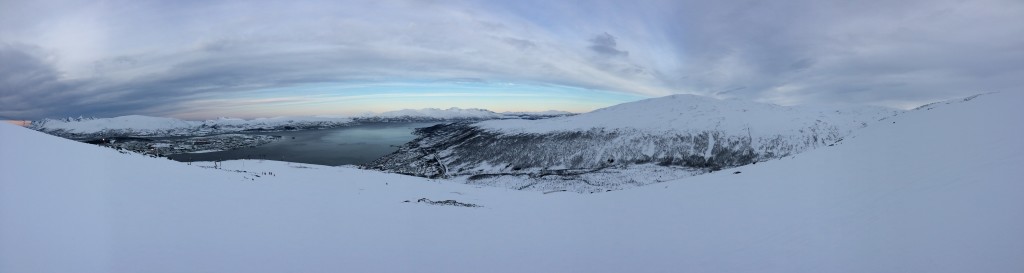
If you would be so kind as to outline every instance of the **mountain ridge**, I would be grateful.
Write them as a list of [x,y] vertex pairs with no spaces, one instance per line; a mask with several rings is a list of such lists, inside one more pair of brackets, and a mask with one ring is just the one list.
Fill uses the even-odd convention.
[[518,189],[556,190],[567,189],[587,192],[609,190],[654,183],[665,178],[656,178],[609,184],[586,178],[584,174],[625,169],[640,165],[653,165],[677,176],[691,175],[785,157],[811,149],[835,144],[854,131],[898,114],[899,110],[875,107],[854,107],[836,108],[783,106],[736,100],[721,100],[689,95],[673,95],[617,105],[577,115],[539,120],[492,120],[473,123],[444,124],[418,130],[419,138],[401,147],[394,153],[367,164],[366,168],[427,177],[467,177],[472,183],[485,184],[497,177],[510,175],[531,177],[535,180],[527,184],[506,185]]

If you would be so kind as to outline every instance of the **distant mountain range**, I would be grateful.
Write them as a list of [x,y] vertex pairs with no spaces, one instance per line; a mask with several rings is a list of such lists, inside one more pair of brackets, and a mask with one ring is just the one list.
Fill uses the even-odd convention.
[[572,115],[572,113],[559,111],[531,112],[517,112],[499,113],[482,109],[468,109],[454,108],[444,109],[429,108],[425,109],[412,109],[393,111],[376,114],[365,114],[353,116],[320,116],[259,118],[253,119],[223,118],[201,121],[194,121],[171,118],[133,115],[110,118],[81,118],[45,119],[32,122],[29,128],[58,136],[79,139],[118,136],[197,136],[246,131],[272,131],[331,128],[369,122],[437,122],[460,121],[478,121],[494,119],[537,119]]

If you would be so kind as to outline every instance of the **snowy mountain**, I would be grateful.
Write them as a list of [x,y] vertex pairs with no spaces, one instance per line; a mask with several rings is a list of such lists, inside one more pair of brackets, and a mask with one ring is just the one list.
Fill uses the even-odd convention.
[[509,133],[526,133],[539,134],[557,132],[575,132],[595,129],[614,130],[631,130],[658,133],[685,133],[712,129],[728,134],[750,134],[754,137],[767,137],[798,133],[799,130],[815,127],[815,123],[827,122],[829,124],[816,127],[831,130],[833,126],[838,134],[853,128],[864,127],[866,122],[893,115],[901,111],[887,108],[864,106],[835,108],[798,106],[790,107],[740,100],[721,100],[693,95],[672,95],[662,97],[621,104],[574,116],[533,121],[527,120],[497,120],[481,122],[474,126],[494,132]]
[[464,109],[456,108],[444,109],[428,108],[415,110],[409,109],[376,114],[372,113],[350,117],[335,116],[282,117],[248,119],[230,118],[225,117],[203,121],[191,121],[169,118],[134,115],[111,118],[82,118],[46,119],[32,122],[30,128],[58,136],[80,139],[120,136],[198,136],[245,131],[271,131],[330,128],[350,125],[355,122],[437,122],[460,121],[477,121],[493,119],[506,119],[527,118],[534,119],[568,115],[567,112],[522,112],[503,114],[481,109]]
[[30,128],[46,132],[51,134],[72,136],[74,135],[103,134],[116,135],[123,134],[146,135],[172,135],[188,133],[194,128],[201,126],[204,122],[191,121],[169,118],[133,115],[110,118],[89,118],[67,119],[46,119],[32,122]]
[[565,111],[549,110],[548,111],[532,112],[502,112],[501,114],[507,117],[511,117],[523,119],[537,119],[557,117],[570,116],[575,115],[575,113]]
[[674,95],[618,105],[579,115],[537,120],[492,120],[475,123],[445,124],[419,130],[420,138],[402,147],[399,151],[368,164],[368,168],[429,177],[465,177],[474,183],[489,184],[480,180],[512,175],[542,178],[524,185],[512,184],[507,186],[519,189],[557,190],[572,187],[580,191],[619,189],[626,183],[636,186],[655,182],[666,178],[636,179],[596,186],[608,179],[579,177],[594,172],[612,172],[638,165],[656,165],[676,176],[690,175],[784,157],[814,148],[832,145],[856,130],[901,112],[897,110],[876,107],[838,108],[808,107],[790,107],[736,100],[721,100],[689,95]]
[[[194,165],[136,155],[62,139],[4,123],[0,128],[0,233],[0,272],[625,272],[1024,272],[1024,172],[1024,124],[1017,119],[1024,115],[1024,94],[1001,93],[930,105],[857,130],[840,143],[777,160],[633,189],[589,195],[509,190],[354,169],[256,160],[224,162],[218,170],[207,164]],[[482,207],[446,206],[461,203]]]
[[352,122],[352,118],[342,117],[287,117],[261,118],[248,120],[232,118],[224,118],[202,121],[189,121],[171,118],[131,115],[111,118],[77,119],[46,119],[38,121],[33,121],[29,128],[55,135],[72,138],[90,138],[116,136],[197,136],[244,131],[267,130],[284,130],[324,128],[343,126]]

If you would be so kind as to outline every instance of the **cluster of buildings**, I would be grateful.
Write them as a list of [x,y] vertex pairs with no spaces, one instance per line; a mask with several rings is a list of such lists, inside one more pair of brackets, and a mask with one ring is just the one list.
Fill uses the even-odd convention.
[[261,135],[251,134],[227,134],[211,136],[184,138],[157,139],[135,138],[114,138],[102,139],[100,145],[117,149],[122,149],[146,154],[162,156],[173,154],[220,151],[259,146],[278,140],[280,136]]

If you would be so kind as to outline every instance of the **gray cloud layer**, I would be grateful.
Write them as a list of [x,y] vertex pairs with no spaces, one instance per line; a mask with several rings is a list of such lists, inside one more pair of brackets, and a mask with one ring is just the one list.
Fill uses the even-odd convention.
[[264,89],[320,83],[351,84],[370,82],[470,79],[494,82],[546,83],[651,95],[690,93],[721,97],[738,97],[785,104],[814,103],[860,103],[907,107],[931,101],[987,91],[1016,92],[1024,73],[1024,3],[1012,0],[940,1],[716,1],[520,1],[501,3],[486,1],[310,1],[294,3],[235,1],[100,2],[48,1],[0,2],[0,118],[33,118],[75,115],[111,116],[131,113],[172,115],[187,111],[188,102],[218,97],[249,96]]
[[700,10],[680,9],[681,27],[673,35],[680,47],[701,53],[688,55],[691,63],[685,66],[677,83],[684,88],[709,93],[744,88],[729,96],[753,97],[780,103],[799,103],[807,101],[873,103],[908,106],[928,101],[987,91],[1017,91],[1024,66],[1024,2],[1014,1],[867,1],[835,2],[809,1],[774,2],[767,3],[723,5]]
[[600,54],[614,57],[623,56],[628,56],[629,52],[617,49],[617,45],[616,38],[606,32],[607,33],[600,34],[590,39],[591,45],[588,47],[592,50]]

